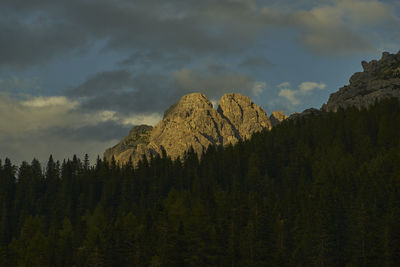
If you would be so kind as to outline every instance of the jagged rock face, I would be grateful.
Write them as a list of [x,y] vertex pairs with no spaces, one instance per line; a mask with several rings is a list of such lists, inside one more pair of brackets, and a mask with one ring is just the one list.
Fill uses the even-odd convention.
[[238,94],[226,94],[220,99],[218,109],[219,113],[229,121],[237,131],[238,135],[243,139],[249,139],[254,132],[258,132],[265,128],[269,129],[271,128],[271,124],[267,115],[260,107],[253,103],[249,97]]
[[296,120],[307,117],[312,116],[324,114],[325,112],[319,109],[313,108],[309,108],[300,113],[294,112],[296,113],[291,114],[287,119],[288,120]]
[[122,140],[119,144],[107,150],[104,154],[105,158],[109,160],[114,156],[115,160],[121,163],[126,163],[130,157],[135,165],[141,159],[143,155],[147,156],[161,154],[163,149],[173,159],[183,155],[191,146],[200,156],[202,151],[210,145],[226,145],[250,138],[252,134],[265,128],[270,129],[271,125],[268,117],[264,111],[247,97],[240,94],[227,94],[223,96],[219,102],[219,106],[218,111],[214,109],[211,102],[202,94],[198,93],[182,96],[180,101],[173,105],[165,112],[162,120],[153,128],[150,126],[137,126],[132,129],[129,135]]
[[270,116],[269,118],[271,123],[271,126],[274,127],[279,124],[283,121],[287,119],[289,117],[282,112],[284,111],[273,111]]
[[150,140],[150,135],[153,128],[152,126],[144,125],[139,125],[132,128],[132,129],[126,137],[121,140],[118,144],[113,147],[108,149],[104,152],[104,156],[107,160],[111,160],[113,155],[116,161],[128,162],[130,156],[135,159],[135,154],[146,154],[146,156],[150,156],[151,152],[146,150],[145,147],[149,144]]
[[151,142],[164,148],[169,156],[175,158],[181,155],[192,146],[195,151],[199,153],[210,145],[217,145],[237,142],[238,138],[235,134],[233,127],[214,109],[211,102],[202,94],[198,93],[183,96],[181,100],[170,108],[165,114],[163,120],[156,125],[151,135]]
[[322,106],[322,110],[327,111],[336,111],[340,108],[346,108],[352,106],[359,108],[367,107],[373,104],[377,100],[381,100],[385,98],[395,97],[400,98],[400,51],[396,54],[390,54],[385,51],[379,61],[373,59],[370,63],[363,61],[362,64],[364,71],[355,73],[350,79],[350,84],[339,89],[339,91],[331,95],[327,103]]

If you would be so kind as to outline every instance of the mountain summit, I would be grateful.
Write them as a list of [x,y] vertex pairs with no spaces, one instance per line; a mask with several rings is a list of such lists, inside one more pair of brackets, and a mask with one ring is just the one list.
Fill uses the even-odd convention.
[[[131,158],[134,165],[145,155],[149,157],[159,155],[164,151],[174,159],[183,155],[191,146],[198,155],[210,145],[223,145],[234,144],[240,140],[249,139],[253,133],[258,132],[264,129],[269,129],[287,118],[282,112],[273,112],[270,117],[248,97],[240,94],[232,93],[223,95],[218,104],[218,108],[214,109],[212,103],[202,93],[192,93],[184,96],[164,113],[164,117],[154,128],[146,125],[135,126],[121,142],[105,151],[104,156],[109,161],[113,156],[118,163],[126,163]],[[328,102],[319,109],[307,109],[303,113],[290,115],[289,119],[293,119],[323,112],[334,112],[341,108],[354,106],[358,108],[367,108],[375,102],[386,98],[395,97],[400,98],[400,51],[396,55],[384,51],[380,60],[373,60],[369,62],[363,61],[362,66],[365,71],[355,73],[350,79],[350,84],[341,88],[336,92],[330,95]]]
[[245,140],[250,138],[253,133],[258,132],[262,130],[271,128],[271,123],[266,113],[248,97],[236,93],[232,93],[223,95],[218,104],[218,108],[214,109],[212,104],[203,93],[194,93],[183,96],[180,100],[165,111],[163,119],[154,127],[144,125],[136,126],[130,131],[129,135],[121,140],[121,142],[105,151],[104,156],[109,161],[113,156],[118,163],[127,163],[131,157],[133,163],[136,164],[142,157],[142,155],[150,156],[161,155],[163,150],[170,156],[174,158],[181,156],[191,147],[199,154],[210,145],[223,145],[234,144],[240,140]]
[[349,80],[350,84],[339,89],[339,91],[331,94],[327,103],[322,106],[322,111],[337,111],[338,108],[346,108],[352,106],[359,108],[367,108],[377,100],[381,100],[386,98],[395,97],[400,98],[400,51],[396,54],[391,54],[387,52],[383,52],[380,60],[373,60],[369,62],[364,61],[361,63],[364,71],[353,74]]

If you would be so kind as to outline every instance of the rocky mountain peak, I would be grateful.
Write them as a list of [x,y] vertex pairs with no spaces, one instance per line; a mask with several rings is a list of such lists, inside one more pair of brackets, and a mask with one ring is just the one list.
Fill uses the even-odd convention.
[[210,102],[204,94],[200,93],[193,93],[191,94],[185,95],[176,103],[171,106],[168,110],[164,112],[164,119],[168,117],[180,116],[187,117],[196,110],[204,110],[213,109],[212,103]]
[[269,118],[271,123],[272,128],[273,127],[279,124],[283,121],[287,119],[288,117],[289,116],[285,115],[283,111],[273,111],[270,116]]
[[[383,52],[380,60],[373,60],[369,62],[363,61],[361,62],[364,72],[365,73],[378,75],[383,73],[381,72],[389,70],[387,69],[388,67],[392,69],[397,66],[400,59],[400,51],[396,54],[391,54],[388,52]],[[390,73],[385,73],[388,74]]]
[[148,133],[153,129],[153,127],[148,125],[136,125],[138,126],[134,126],[130,131],[128,135],[128,137],[134,137],[135,139],[145,137],[147,138],[148,137]]
[[396,54],[391,54],[387,52],[383,52],[380,60],[373,60],[369,62],[363,61],[361,64],[363,68],[363,72],[357,72],[352,75],[349,81],[349,85],[340,88],[338,92],[331,94],[327,103],[322,106],[322,111],[335,111],[340,108],[346,108],[352,106],[354,106],[358,108],[367,107],[374,103],[377,100],[392,97],[396,97],[400,98],[400,51]]
[[128,136],[121,140],[119,144],[107,150],[104,154],[105,158],[109,160],[113,157],[120,163],[126,163],[130,157],[135,165],[144,155],[148,156],[161,154],[164,149],[167,154],[173,158],[181,156],[191,147],[200,155],[210,145],[226,145],[250,138],[253,133],[260,131],[266,128],[271,129],[271,123],[266,113],[248,97],[240,94],[233,93],[223,95],[219,102],[219,106],[217,110],[214,109],[212,104],[203,93],[194,93],[183,96],[180,100],[165,111],[163,119],[154,127],[148,126],[135,126],[131,131]]
[[[132,128],[128,135],[121,140],[118,144],[108,149],[104,153],[104,157],[109,160],[114,156],[116,161],[122,161],[127,162],[131,156],[133,156],[136,152],[141,150],[149,144],[150,140],[150,135],[153,128],[152,126],[144,125],[137,125]],[[150,153],[144,153],[149,157]]]
[[239,136],[243,139],[249,139],[253,133],[260,131],[265,128],[269,129],[271,128],[271,124],[265,112],[257,105],[253,103],[249,97],[239,94],[232,93],[223,95],[219,102],[218,111],[221,115],[229,121],[238,132]]

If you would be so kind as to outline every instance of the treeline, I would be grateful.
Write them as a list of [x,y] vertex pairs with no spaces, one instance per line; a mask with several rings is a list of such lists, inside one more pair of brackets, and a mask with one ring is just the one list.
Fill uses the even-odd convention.
[[182,159],[172,160],[165,155],[142,160],[135,169],[130,163],[120,167],[114,162],[109,163],[98,158],[94,166],[90,165],[87,157],[83,160],[74,157],[61,163],[50,158],[44,169],[37,160],[15,167],[8,158],[0,163],[0,266],[400,266],[400,106],[398,100],[390,99],[374,105],[367,110],[348,109],[285,122],[271,130],[256,134],[248,141],[225,147],[211,147],[201,155],[201,161],[191,149]]

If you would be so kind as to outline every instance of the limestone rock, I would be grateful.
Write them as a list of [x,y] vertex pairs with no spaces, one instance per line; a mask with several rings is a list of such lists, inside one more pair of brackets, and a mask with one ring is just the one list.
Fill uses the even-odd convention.
[[319,109],[313,108],[309,108],[300,113],[295,112],[288,117],[287,119],[290,120],[295,120],[300,119],[306,117],[320,115],[325,113],[325,112]]
[[271,126],[274,127],[279,124],[283,121],[287,119],[289,117],[282,112],[284,111],[273,111],[270,116],[269,119],[271,123]]
[[219,113],[229,121],[237,131],[240,138],[244,140],[249,139],[254,132],[258,132],[265,128],[269,129],[271,128],[271,124],[267,115],[260,107],[253,103],[249,97],[238,94],[230,93],[232,94],[226,94],[220,99],[218,109]]
[[250,138],[252,134],[265,128],[270,129],[271,125],[268,117],[264,111],[247,97],[240,94],[227,94],[223,96],[219,102],[219,106],[217,110],[214,109],[211,102],[206,98],[204,94],[196,93],[182,96],[181,100],[174,104],[165,112],[162,120],[153,128],[150,126],[137,126],[132,129],[128,136],[123,139],[119,144],[107,150],[104,154],[105,158],[109,160],[114,156],[115,160],[120,163],[126,163],[130,157],[135,165],[144,155],[148,157],[161,154],[163,150],[173,159],[183,155],[191,146],[199,156],[210,145],[226,145]]
[[173,158],[180,156],[192,146],[195,151],[199,154],[210,145],[218,145],[238,142],[238,138],[235,134],[235,130],[213,107],[211,102],[206,98],[204,94],[196,93],[183,96],[179,102],[173,105],[165,112],[163,120],[156,125],[151,135],[151,141],[158,145],[163,147],[169,156]]
[[330,95],[328,102],[322,106],[322,110],[327,111],[336,111],[340,108],[346,108],[352,106],[359,108],[367,107],[373,104],[376,100],[380,100],[386,98],[395,97],[400,98],[400,51],[396,54],[391,54],[386,52],[382,53],[382,57],[379,61],[375,60],[368,62],[364,61],[361,63],[364,71],[355,73],[349,80],[350,84],[339,89],[339,91]]
[[[150,134],[153,128],[152,126],[144,125],[139,125],[132,128],[128,135],[121,140],[118,144],[108,149],[104,152],[104,156],[106,160],[111,160],[114,155],[115,161],[127,162],[130,156],[135,157],[134,155],[136,151],[142,151],[144,147],[148,145],[150,141]],[[149,154],[149,152],[144,154]]]

